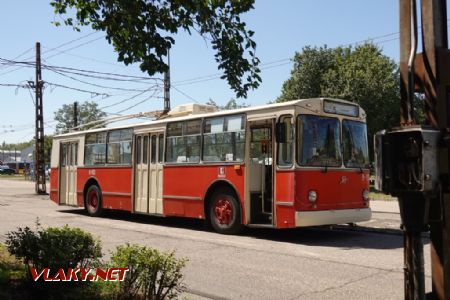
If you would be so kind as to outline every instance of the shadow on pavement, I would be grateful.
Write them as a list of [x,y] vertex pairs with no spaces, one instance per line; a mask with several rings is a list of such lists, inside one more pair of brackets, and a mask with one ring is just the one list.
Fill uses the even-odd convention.
[[[284,229],[247,228],[239,235],[251,238],[280,242],[313,246],[331,247],[347,249],[394,249],[403,247],[403,239],[401,230],[390,230],[385,232],[382,230],[378,230],[373,231],[366,227],[355,227],[344,225],[330,226],[304,228]],[[149,224],[168,227],[208,232],[212,232],[212,230],[206,226],[203,220],[197,219],[170,217],[163,218],[155,216],[133,214],[121,211],[105,211],[104,218],[144,224]],[[62,213],[81,215],[87,215],[83,209],[64,209],[58,211]],[[425,244],[429,243],[429,239],[425,235],[424,242]],[[221,235],[217,233],[217,238],[220,239]]]

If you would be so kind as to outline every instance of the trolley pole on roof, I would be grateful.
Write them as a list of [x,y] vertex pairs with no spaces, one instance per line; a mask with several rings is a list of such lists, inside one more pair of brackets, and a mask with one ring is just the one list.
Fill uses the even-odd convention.
[[36,101],[35,106],[35,113],[36,115],[35,126],[35,189],[37,194],[47,194],[46,189],[45,169],[44,152],[44,130],[43,107],[43,95],[42,90],[43,84],[41,70],[41,57],[40,44],[38,41],[36,44],[36,79],[34,84]]
[[[409,185],[404,187],[399,199],[404,235],[405,287],[405,299],[424,299],[424,280],[423,247],[421,239],[421,231],[431,230],[432,299],[450,299],[450,53],[448,46],[446,0],[419,0],[422,25],[422,37],[418,39],[416,0],[400,0],[400,59],[401,91],[401,110],[400,121],[405,143],[396,149],[387,151],[393,157],[405,155],[412,157],[405,159],[407,166],[404,170],[411,175]],[[419,127],[414,125],[414,109],[413,104],[415,92],[425,93],[424,108],[427,123]],[[399,180],[390,180],[391,190],[403,184]],[[418,40],[423,42],[423,53],[416,53]],[[401,172],[390,172],[387,168],[390,177],[402,178]],[[394,148],[394,138],[384,145]],[[428,173],[432,167],[437,173]],[[401,167],[391,167],[391,171],[396,169]],[[410,150],[416,150],[417,155]],[[412,180],[416,186],[411,185]]]

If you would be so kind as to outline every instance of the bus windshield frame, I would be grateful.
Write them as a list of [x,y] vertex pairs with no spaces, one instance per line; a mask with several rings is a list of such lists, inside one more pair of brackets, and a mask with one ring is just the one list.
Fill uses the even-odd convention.
[[366,123],[358,121],[346,119],[342,119],[342,153],[344,165],[347,168],[362,168],[366,169],[369,168],[370,161],[368,149],[367,127]]
[[342,163],[340,122],[338,118],[306,114],[301,114],[297,116],[297,161],[300,166],[313,167],[341,167]]

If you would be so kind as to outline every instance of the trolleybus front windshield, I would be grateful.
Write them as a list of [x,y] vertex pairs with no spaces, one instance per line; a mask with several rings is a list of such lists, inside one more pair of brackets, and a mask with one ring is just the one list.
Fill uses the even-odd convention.
[[334,118],[322,117],[311,115],[298,115],[298,137],[299,149],[297,154],[298,158],[298,163],[303,166],[339,167],[342,165],[340,146],[340,124],[338,119]]
[[342,121],[343,152],[344,166],[350,168],[369,168],[369,157],[368,150],[367,133],[366,124],[361,122],[346,120]]

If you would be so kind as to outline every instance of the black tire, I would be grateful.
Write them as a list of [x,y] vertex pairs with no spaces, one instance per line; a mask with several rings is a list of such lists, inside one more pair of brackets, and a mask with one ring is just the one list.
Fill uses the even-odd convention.
[[102,194],[100,188],[96,185],[95,184],[88,187],[85,198],[85,208],[88,214],[89,215],[93,217],[98,217],[102,215],[104,211],[103,207],[102,198]]
[[208,212],[209,222],[215,231],[222,234],[235,234],[239,233],[242,229],[241,214],[241,209],[238,201],[236,197],[234,192],[229,188],[220,188],[212,195],[211,200],[209,204]]

